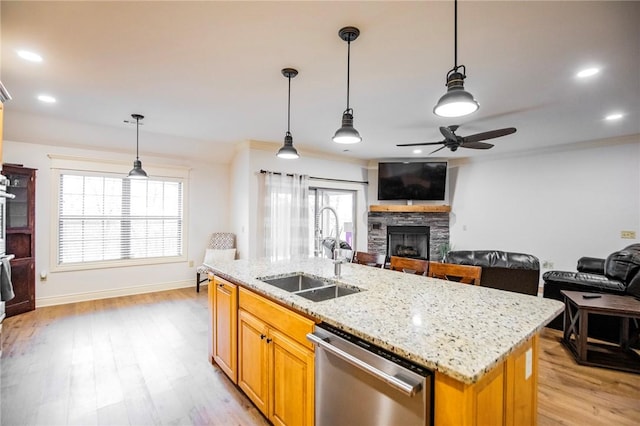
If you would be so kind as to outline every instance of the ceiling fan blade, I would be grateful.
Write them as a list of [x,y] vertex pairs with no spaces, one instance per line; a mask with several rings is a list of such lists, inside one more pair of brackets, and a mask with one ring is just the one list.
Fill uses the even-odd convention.
[[400,144],[395,145],[399,147],[408,146],[417,146],[432,145],[443,144],[446,142],[442,141],[440,142],[435,142],[419,143],[401,144]]
[[442,126],[439,128],[441,133],[445,138],[447,140],[451,140],[455,141],[457,140],[456,136],[451,129],[447,127]]
[[516,128],[511,127],[509,128],[498,129],[494,130],[480,133],[468,136],[462,138],[464,143],[472,142],[476,142],[484,140],[496,138],[508,135],[516,132]]
[[443,146],[433,151],[428,154],[429,155],[433,154],[445,148],[447,146]]
[[493,147],[494,145],[489,143],[481,142],[466,142],[459,145],[463,148],[480,149],[489,149]]

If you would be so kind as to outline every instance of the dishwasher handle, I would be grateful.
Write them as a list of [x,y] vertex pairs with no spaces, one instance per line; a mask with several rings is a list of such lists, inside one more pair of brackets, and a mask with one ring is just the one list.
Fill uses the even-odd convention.
[[340,349],[333,345],[326,339],[321,338],[311,333],[306,335],[307,339],[313,343],[353,365],[389,384],[406,395],[412,397],[421,390],[422,387],[420,383],[413,385],[402,380],[383,371]]

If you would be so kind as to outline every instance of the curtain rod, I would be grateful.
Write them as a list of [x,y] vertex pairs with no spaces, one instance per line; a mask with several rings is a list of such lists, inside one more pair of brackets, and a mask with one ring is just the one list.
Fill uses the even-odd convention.
[[[328,181],[339,182],[352,183],[368,185],[370,183],[367,181],[358,181],[341,179],[327,178],[309,176],[309,179],[318,180]],[[281,175],[284,173],[278,172],[274,172],[266,170],[261,169],[260,172],[262,174],[271,173],[279,175]],[[293,174],[288,173],[285,175],[289,176],[293,176]]]

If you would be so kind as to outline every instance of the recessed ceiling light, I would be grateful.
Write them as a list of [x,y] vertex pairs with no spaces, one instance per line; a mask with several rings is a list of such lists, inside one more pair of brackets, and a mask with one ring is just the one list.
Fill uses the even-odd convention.
[[36,98],[40,101],[46,103],[55,103],[56,101],[57,100],[53,97],[49,95],[40,95]]
[[599,70],[601,69],[593,67],[591,68],[587,68],[580,71],[575,75],[579,78],[584,78],[592,76],[597,74],[601,71]]
[[414,149],[413,152],[414,154],[418,154],[422,153],[422,150],[420,149]]
[[621,119],[623,116],[623,114],[621,113],[613,113],[606,116],[604,119],[609,121]]
[[33,62],[42,62],[43,58],[38,54],[34,52],[23,50],[19,50],[17,53],[20,57],[26,60]]

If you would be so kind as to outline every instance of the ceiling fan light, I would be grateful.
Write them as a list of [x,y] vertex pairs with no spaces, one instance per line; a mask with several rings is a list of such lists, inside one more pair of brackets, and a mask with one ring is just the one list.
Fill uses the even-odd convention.
[[359,133],[353,126],[353,114],[348,110],[343,113],[342,120],[342,127],[338,129],[332,139],[335,142],[341,144],[354,144],[363,141]]
[[284,139],[284,144],[279,150],[276,154],[278,158],[289,159],[296,159],[300,157],[297,151],[293,146],[293,139],[291,133],[287,132]]
[[144,179],[148,178],[148,176],[146,172],[142,169],[141,161],[139,160],[135,160],[134,163],[134,167],[129,173],[127,177],[127,178],[132,179]]

